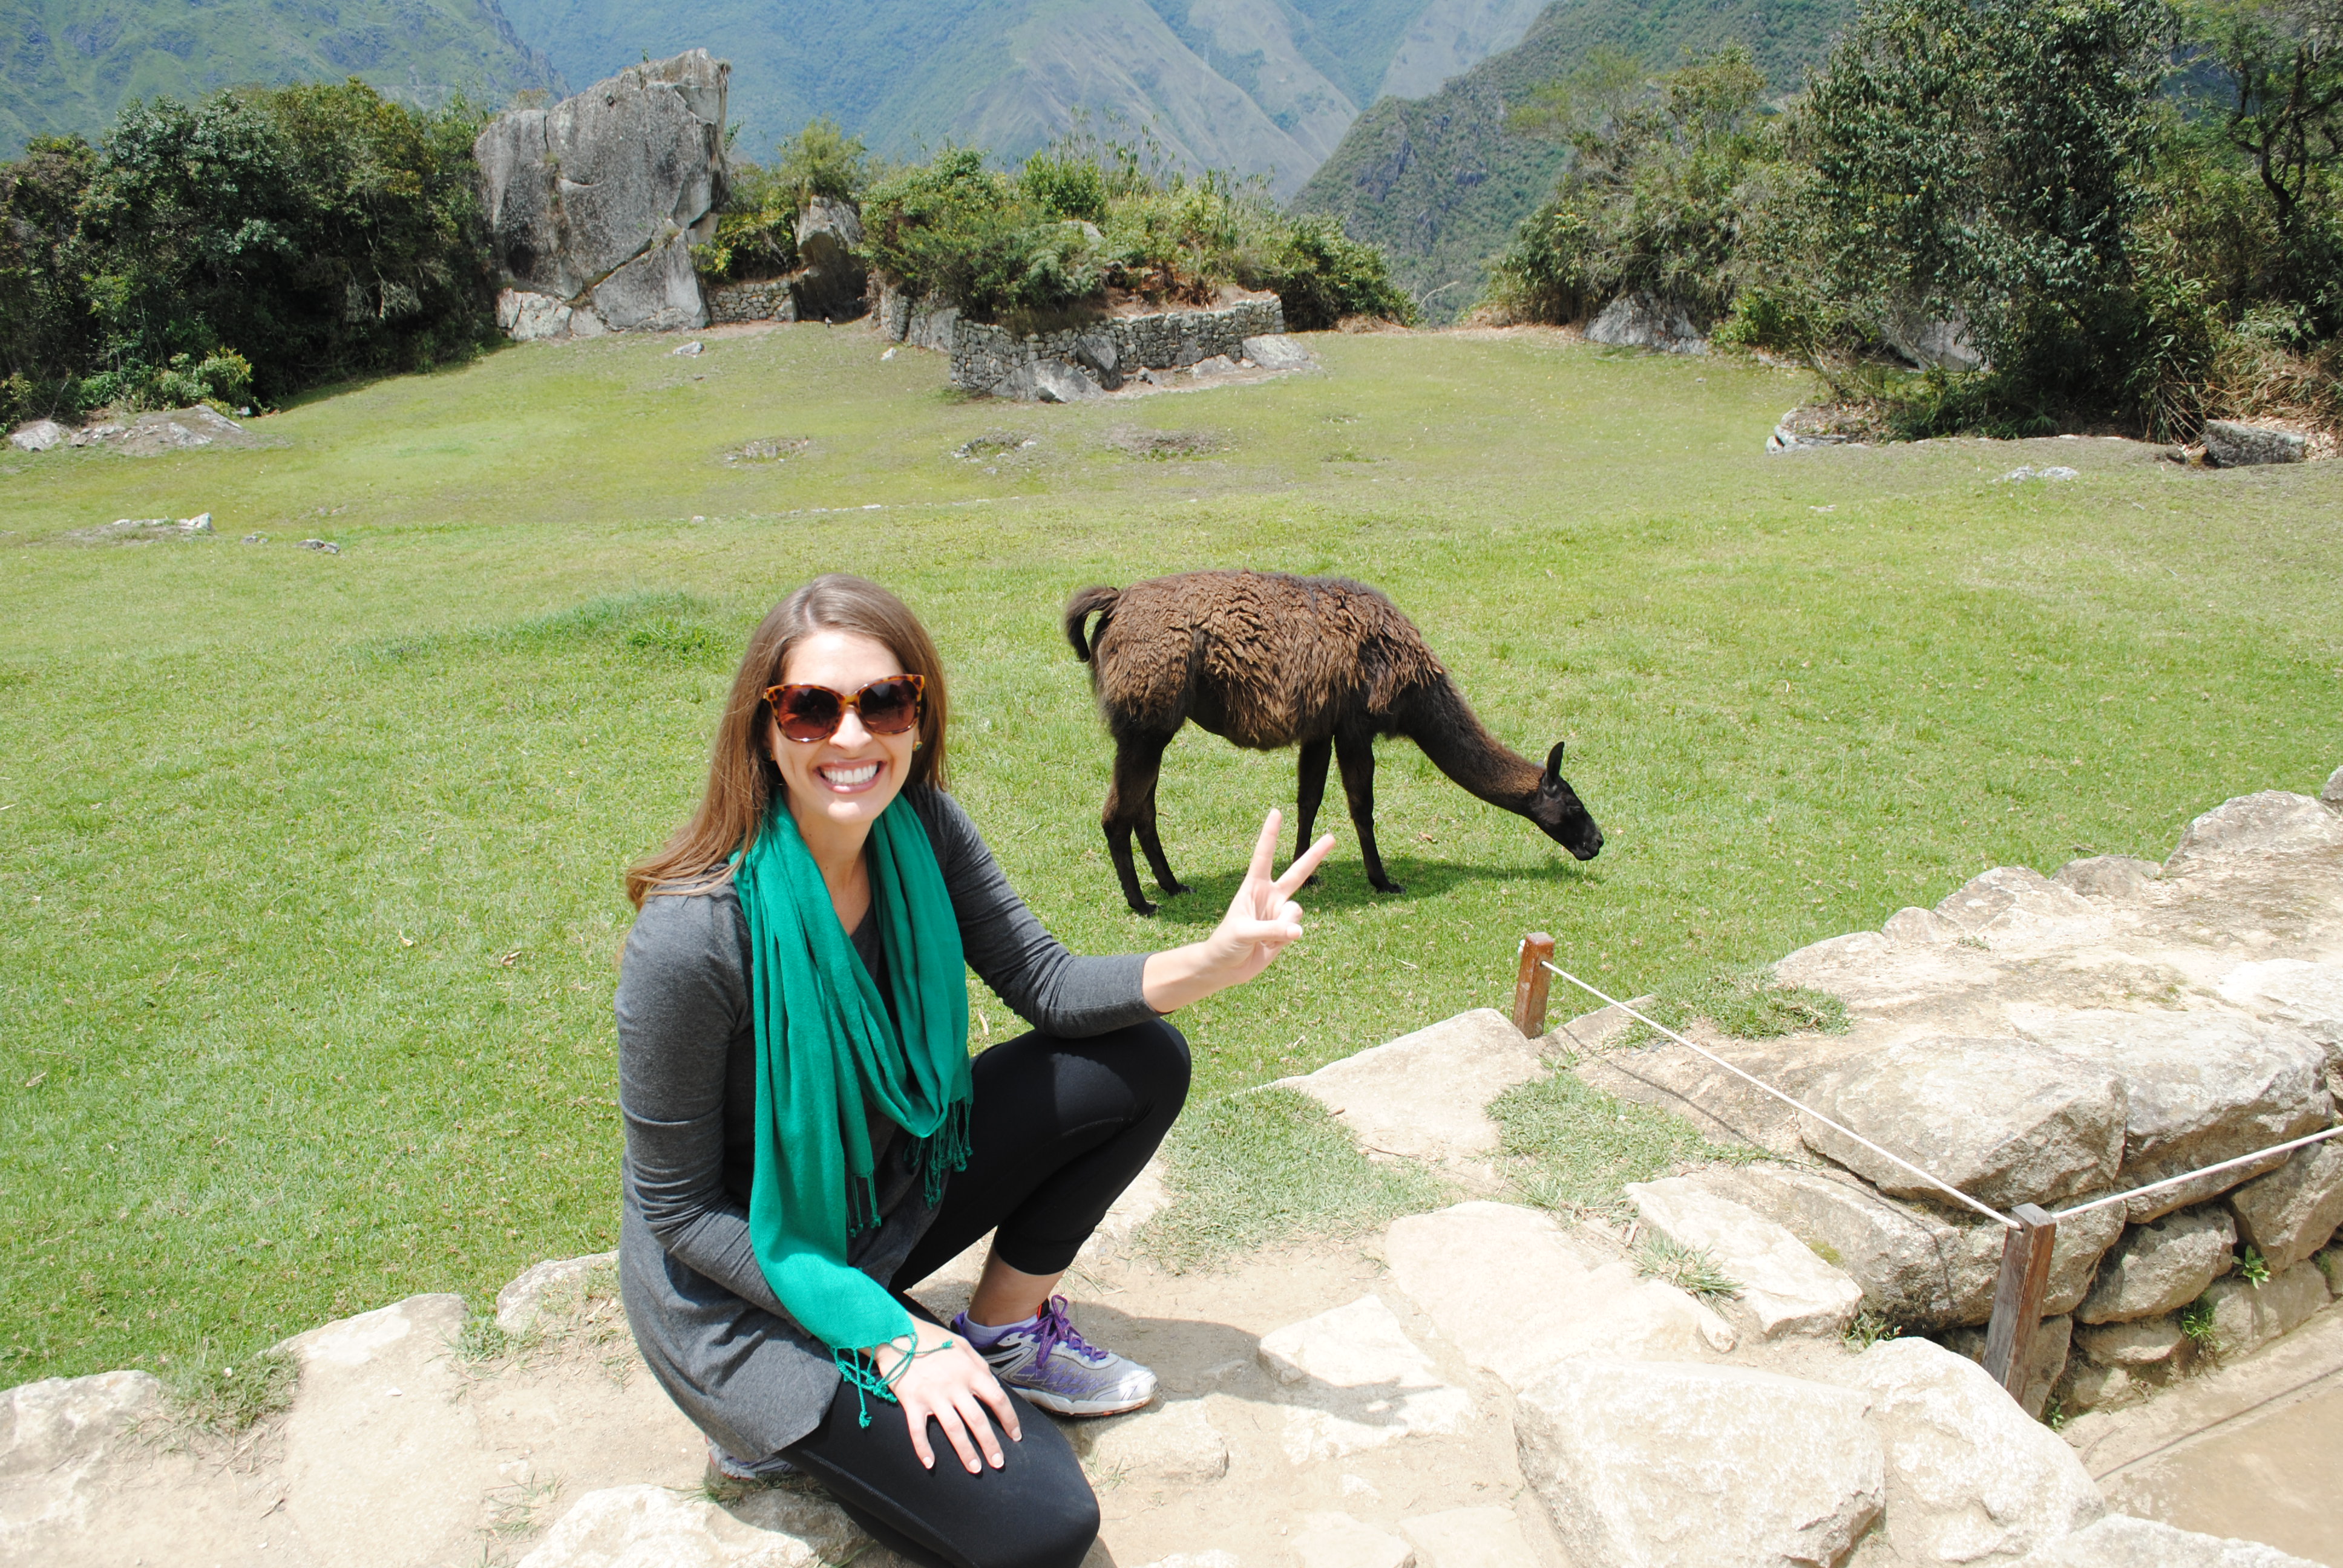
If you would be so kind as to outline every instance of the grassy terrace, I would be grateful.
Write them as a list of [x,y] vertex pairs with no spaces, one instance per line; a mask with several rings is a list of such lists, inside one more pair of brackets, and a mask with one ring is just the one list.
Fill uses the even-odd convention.
[[[1403,896],[1378,897],[1338,849],[1306,943],[1261,983],[1184,1014],[1207,1092],[1262,1082],[1507,995],[1515,939],[1543,926],[1569,960],[1633,992],[1753,963],[1942,896],[1983,867],[2109,850],[2161,856],[2191,814],[2229,795],[2275,786],[2314,791],[2343,754],[2343,466],[2187,473],[2121,442],[1951,443],[1767,458],[1762,438],[1804,384],[1760,367],[1619,357],[1534,335],[1327,337],[1324,376],[1095,407],[1020,407],[956,400],[931,355],[884,360],[864,333],[800,326],[672,357],[669,339],[525,347],[450,373],[353,388],[256,423],[273,446],[143,460],[63,451],[0,467],[0,1382],[230,1352],[418,1290],[486,1295],[528,1261],[614,1244],[618,1149],[609,1000],[628,919],[618,872],[687,809],[732,654],[764,607],[812,572],[843,567],[889,581],[929,618],[953,666],[957,787],[1025,896],[1078,951],[1186,940],[1217,916],[1262,810],[1292,797],[1292,754],[1247,755],[1192,729],[1166,760],[1165,840],[1197,892],[1146,923],[1122,909],[1096,824],[1111,754],[1056,621],[1070,589],[1207,565],[1352,574],[1384,588],[1414,617],[1494,730],[1531,756],[1566,737],[1569,775],[1610,838],[1591,865],[1452,787],[1403,742],[1383,749],[1380,833]],[[131,545],[68,538],[113,518],[208,510],[220,537]],[[1202,457],[1134,457],[1130,429],[1208,435]],[[2081,468],[2064,485],[1990,483],[2022,461]],[[810,443],[780,463],[721,458],[768,437]],[[953,450],[990,431],[1036,442],[970,462]]]

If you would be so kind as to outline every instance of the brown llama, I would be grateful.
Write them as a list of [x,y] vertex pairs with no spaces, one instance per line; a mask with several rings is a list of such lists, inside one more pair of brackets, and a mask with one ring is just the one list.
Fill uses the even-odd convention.
[[[1385,873],[1373,832],[1373,743],[1378,735],[1406,735],[1451,779],[1481,799],[1527,818],[1582,861],[1598,854],[1604,835],[1558,770],[1565,747],[1557,741],[1542,769],[1508,749],[1487,731],[1411,621],[1382,592],[1345,578],[1211,570],[1079,591],[1069,600],[1062,625],[1077,658],[1091,665],[1092,685],[1118,753],[1101,821],[1123,893],[1134,912],[1152,914],[1134,869],[1131,843],[1134,829],[1158,883],[1168,896],[1189,890],[1171,870],[1156,829],[1156,792],[1163,751],[1188,720],[1242,747],[1264,750],[1301,744],[1295,850],[1307,844],[1322,801],[1330,757],[1337,759],[1369,881],[1381,892],[1403,891]],[[1094,638],[1084,635],[1091,616],[1099,618]]]

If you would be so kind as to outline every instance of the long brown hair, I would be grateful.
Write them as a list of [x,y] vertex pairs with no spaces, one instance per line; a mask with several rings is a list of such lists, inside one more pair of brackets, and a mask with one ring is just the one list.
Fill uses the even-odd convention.
[[924,784],[946,789],[945,740],[949,705],[942,663],[933,640],[912,611],[889,590],[865,578],[834,572],[812,580],[773,608],[751,635],[717,729],[704,798],[696,810],[659,851],[628,869],[626,892],[637,908],[652,894],[704,891],[729,878],[731,857],[749,845],[781,790],[780,776],[767,746],[769,712],[762,693],[782,680],[788,658],[799,641],[819,631],[850,631],[880,642],[925,683],[918,747],[913,752],[905,788]]

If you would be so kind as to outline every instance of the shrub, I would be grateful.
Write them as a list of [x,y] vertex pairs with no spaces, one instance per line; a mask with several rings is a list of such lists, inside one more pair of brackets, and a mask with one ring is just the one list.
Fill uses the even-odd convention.
[[1584,318],[1622,295],[1644,293],[1681,307],[1704,327],[1725,314],[1735,301],[1740,268],[1736,266],[1750,181],[1780,156],[1780,136],[1759,108],[1765,85],[1746,49],[1732,45],[1662,75],[1646,76],[1633,59],[1603,51],[1567,85],[1551,88],[1511,117],[1515,128],[1562,135],[1574,153],[1553,198],[1524,222],[1494,266],[1490,298],[1503,317],[1563,323]]
[[975,149],[949,148],[927,164],[897,170],[866,192],[862,211],[866,261],[915,295],[940,295],[978,319],[1035,326],[1103,309],[1117,292],[1152,302],[1211,303],[1228,284],[1275,291],[1295,329],[1321,328],[1353,314],[1413,320],[1414,304],[1393,284],[1381,253],[1346,238],[1330,219],[1292,219],[1274,208],[1256,183],[1238,183],[1214,172],[1191,178],[1146,151],[1077,134],[1032,156],[1013,179],[990,168]]
[[780,146],[775,175],[795,206],[801,208],[817,196],[845,201],[855,198],[866,184],[869,173],[867,151],[861,140],[847,136],[836,123],[824,116],[810,120],[797,136]]
[[436,114],[417,113],[357,83],[226,91],[191,106],[165,98],[130,105],[97,149],[75,142],[40,142],[0,176],[11,222],[0,249],[0,345],[11,401],[73,414],[96,405],[273,398],[336,376],[416,367],[472,350],[493,332],[491,276],[469,148],[481,116],[460,103]]
[[711,284],[783,277],[798,266],[795,226],[799,207],[793,186],[779,171],[748,162],[731,164],[726,197],[719,214],[715,236],[708,243],[692,247],[693,262],[702,279]]

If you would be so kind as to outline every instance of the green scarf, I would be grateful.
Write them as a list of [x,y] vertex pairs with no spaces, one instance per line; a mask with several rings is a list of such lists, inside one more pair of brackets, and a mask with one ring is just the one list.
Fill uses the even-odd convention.
[[905,1155],[924,1175],[927,1200],[938,1201],[948,1174],[965,1166],[971,1081],[967,1049],[968,1009],[958,923],[930,839],[911,805],[899,795],[872,825],[868,846],[874,903],[895,1010],[892,1017],[835,913],[826,885],[785,803],[778,803],[737,866],[736,885],[751,936],[752,1006],[757,1049],[755,1154],[749,1217],[754,1253],[778,1297],[805,1329],[837,1352],[872,1346],[911,1332],[909,1314],[880,1283],[846,1262],[850,1237],[880,1223],[865,1097],[913,1140]]

